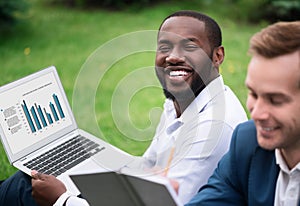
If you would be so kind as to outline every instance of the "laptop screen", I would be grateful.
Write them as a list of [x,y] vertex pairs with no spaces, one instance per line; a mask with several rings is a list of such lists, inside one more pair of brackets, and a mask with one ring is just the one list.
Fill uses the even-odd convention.
[[75,121],[71,112],[63,89],[57,74],[55,67],[51,67],[33,74],[4,86],[0,88],[0,117],[1,135],[5,145],[6,150],[9,149],[9,153],[12,155],[19,153],[27,149],[28,153],[33,149],[35,144],[38,148],[42,143],[48,143],[50,138],[54,139],[57,134],[62,135],[63,132],[69,132],[64,129],[72,127]]

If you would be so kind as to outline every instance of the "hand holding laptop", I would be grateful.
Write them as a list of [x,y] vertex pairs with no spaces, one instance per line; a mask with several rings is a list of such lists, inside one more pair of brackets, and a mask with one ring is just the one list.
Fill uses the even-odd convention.
[[36,172],[38,171],[33,170],[31,173],[32,179],[32,195],[37,203],[42,206],[52,206],[61,195],[66,192],[66,188],[64,184],[62,182],[52,175],[48,175],[40,173]]
[[52,66],[0,87],[0,129],[0,137],[8,158],[11,164],[20,170],[29,175],[32,170],[36,170],[41,173],[54,175],[63,182],[69,192],[74,195],[80,194],[68,176],[69,174],[80,173],[89,173],[95,171],[117,170],[132,161],[132,156],[111,145],[99,138],[79,128],[76,123],[75,119],[64,90],[55,67]]
[[[16,81],[0,87],[0,99],[6,99],[6,101],[0,101],[0,133],[0,137],[11,165],[32,176],[32,193],[35,200],[39,205],[45,206],[52,205],[58,201],[65,202],[67,197],[62,194],[71,194],[75,196],[81,194],[68,175],[83,174],[120,171],[123,168],[133,162],[136,158],[111,145],[99,138],[83,130],[78,128],[73,114],[55,67],[52,66]],[[168,181],[162,187],[166,186],[173,191],[171,186]],[[175,201],[177,195],[172,193],[172,197]],[[93,180],[91,186],[97,186]],[[168,161],[171,162],[172,152]]]

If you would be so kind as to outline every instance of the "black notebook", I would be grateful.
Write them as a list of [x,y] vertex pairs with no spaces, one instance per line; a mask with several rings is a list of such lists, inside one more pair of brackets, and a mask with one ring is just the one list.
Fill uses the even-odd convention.
[[100,205],[105,206],[174,206],[182,205],[178,199],[177,195],[167,179],[159,176],[138,177],[129,175],[112,172],[101,173],[80,175],[74,175],[70,176],[73,181],[80,191],[83,198],[86,199],[90,206],[96,206]]

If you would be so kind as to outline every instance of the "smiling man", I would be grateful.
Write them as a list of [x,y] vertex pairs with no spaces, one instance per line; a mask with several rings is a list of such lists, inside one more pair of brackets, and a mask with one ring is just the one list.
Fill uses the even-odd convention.
[[234,132],[229,152],[223,157],[214,173],[209,180],[207,185],[203,186],[187,206],[198,205],[252,205],[259,206],[272,205],[279,206],[283,205],[290,206],[300,205],[300,121],[300,27],[300,21],[294,22],[279,22],[264,29],[252,37],[250,43],[250,53],[252,57],[247,70],[246,85],[249,91],[247,105],[253,120],[239,125]]
[[168,170],[168,178],[175,180],[179,183],[178,195],[184,204],[189,200],[208,179],[220,159],[228,149],[231,135],[235,126],[239,123],[247,120],[246,115],[239,101],[230,89],[224,85],[222,77],[219,73],[219,67],[224,59],[224,48],[222,44],[222,37],[220,27],[213,19],[203,14],[192,11],[179,11],[167,17],[160,26],[157,39],[157,46],[155,70],[158,78],[163,88],[166,99],[162,116],[151,145],[143,155],[147,168],[167,168],[170,154],[174,154],[172,163]]
[[[166,97],[172,99],[174,102],[177,115],[178,118],[186,108],[212,80],[216,79],[219,75],[218,69],[224,58],[224,49],[221,43],[221,34],[218,26],[212,23],[214,21],[200,21],[196,18],[192,18],[188,16],[177,16],[179,17],[168,18],[162,25],[158,36],[158,40],[156,60],[156,73],[164,89]],[[213,33],[213,37],[209,36]]]

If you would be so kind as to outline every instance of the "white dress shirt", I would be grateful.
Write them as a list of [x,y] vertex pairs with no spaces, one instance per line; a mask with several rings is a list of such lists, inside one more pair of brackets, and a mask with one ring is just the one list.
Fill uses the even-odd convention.
[[168,171],[167,177],[178,181],[180,186],[178,194],[179,198],[183,203],[187,203],[197,192],[201,186],[205,184],[216,167],[218,162],[227,151],[230,143],[232,133],[237,124],[247,120],[246,114],[238,99],[228,87],[224,85],[222,77],[220,76],[208,84],[205,88],[188,107],[179,118],[176,118],[176,114],[173,102],[168,99],[165,101],[163,113],[155,135],[151,144],[143,156],[147,160],[144,167],[167,168],[169,159],[172,148],[175,148],[172,163]]
[[276,148],[275,152],[276,162],[279,165],[280,169],[279,175],[277,181],[275,193],[275,198],[274,205],[277,206],[298,206],[300,197],[300,163],[297,164],[294,168],[290,170],[281,154],[280,150]]
[[[154,168],[160,168],[162,173],[168,165],[172,148],[175,148],[173,157],[169,168],[167,177],[175,180],[180,184],[178,195],[182,203],[187,203],[197,192],[201,186],[205,184],[216,167],[218,162],[221,158],[228,150],[233,130],[238,124],[247,120],[246,114],[238,99],[228,87],[224,85],[222,77],[220,76],[204,87],[204,89],[186,109],[183,113],[180,118],[176,118],[176,114],[173,101],[166,99],[163,112],[154,137],[151,144],[144,154],[142,162],[143,169]],[[67,200],[67,206],[88,205],[83,199],[72,197]],[[54,206],[61,206],[58,203]],[[56,202],[60,202],[61,197]],[[65,195],[64,200],[68,199]]]

